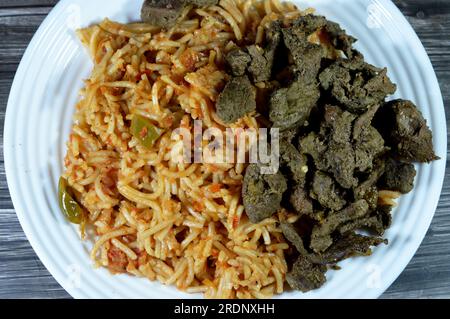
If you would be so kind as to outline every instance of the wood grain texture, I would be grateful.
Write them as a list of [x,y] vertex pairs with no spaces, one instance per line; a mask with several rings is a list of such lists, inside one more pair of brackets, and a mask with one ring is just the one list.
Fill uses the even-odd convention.
[[[35,31],[57,0],[0,0],[0,206],[0,298],[70,298],[44,267],[28,242],[16,217],[7,186],[4,168],[3,151],[3,132],[5,111],[9,92],[16,69],[25,50]],[[381,298],[450,298],[450,163],[447,163],[445,182],[440,202],[431,226],[421,246],[407,268]],[[450,125],[448,110],[450,106],[450,0],[394,0],[396,4],[409,20],[425,46],[438,76],[444,98],[447,115],[447,125]]]

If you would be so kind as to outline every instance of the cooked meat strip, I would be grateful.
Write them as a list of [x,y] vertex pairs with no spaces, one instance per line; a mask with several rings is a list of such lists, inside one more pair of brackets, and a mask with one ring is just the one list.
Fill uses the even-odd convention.
[[322,88],[335,99],[335,101],[350,112],[359,114],[367,111],[369,107],[383,102],[386,97],[396,91],[396,87],[387,76],[387,69],[379,69],[371,65],[366,63],[359,58],[349,60],[345,59],[339,59],[321,73],[319,77]]
[[245,73],[250,62],[251,62],[251,58],[249,54],[243,50],[238,48],[230,51],[225,57],[225,59],[230,68],[231,72],[233,76],[243,76]]
[[350,36],[336,23],[329,21],[324,16],[306,15],[297,19],[291,27],[282,29],[284,44],[289,50],[293,58],[300,76],[311,79],[317,76],[321,67],[322,60],[326,55],[326,51],[323,45],[316,44],[309,41],[309,37],[316,32],[320,33],[322,38],[326,38],[326,44],[333,46],[335,50],[341,50],[348,58],[359,57],[363,57],[360,53],[354,50],[352,46],[356,39]]
[[378,192],[377,183],[382,175],[384,174],[385,170],[385,161],[380,159],[375,161],[373,165],[373,169],[369,175],[366,180],[361,180],[358,186],[354,188],[354,196],[355,200],[363,199],[367,201],[371,210],[375,210],[378,205]]
[[322,131],[321,132],[323,135],[330,134],[330,139],[336,143],[344,144],[350,142],[352,133],[353,123],[356,118],[356,116],[350,112],[344,111],[340,108],[336,106],[326,105],[324,109],[324,120],[321,127]]
[[371,124],[374,117],[380,106],[375,106],[369,107],[368,111],[359,117],[355,122],[353,130],[353,136],[355,148],[355,161],[356,167],[361,173],[372,169],[373,160],[378,157],[387,150],[382,136]]
[[186,2],[182,0],[145,0],[141,12],[141,19],[146,23],[164,28],[169,28],[173,26],[176,22],[185,8],[186,6]]
[[375,124],[382,134],[398,160],[409,163],[416,162],[430,162],[438,159],[433,150],[432,133],[421,113],[411,101],[401,100],[395,100],[384,104],[376,116]]
[[280,21],[274,21],[269,26],[266,31],[266,44],[264,56],[273,74],[274,70],[277,71],[277,70],[287,66],[287,60],[279,55],[286,53],[282,45],[283,40],[282,29],[282,25]]
[[335,22],[328,21],[323,29],[328,34],[328,38],[330,41],[332,46],[337,49],[342,51],[346,56],[346,57],[350,59],[356,57],[362,57],[362,54],[353,48],[353,44],[357,41],[357,39],[349,35]]
[[317,168],[321,170],[327,170],[328,166],[324,158],[327,150],[327,146],[326,141],[314,132],[310,132],[307,136],[299,138],[299,150],[302,154],[306,154],[312,157],[314,163]]
[[376,114],[380,108],[380,105],[376,105],[372,106],[369,106],[368,110],[357,118],[354,124],[353,131],[353,139],[356,141],[360,139],[361,139],[361,135],[372,125],[372,122]]
[[325,158],[328,168],[328,172],[332,173],[337,182],[345,189],[349,189],[357,185],[357,180],[354,176],[354,172],[356,167],[355,158],[355,152],[350,142],[344,143],[337,143],[332,141],[329,146],[327,152],[325,152]]
[[382,221],[384,229],[386,230],[387,229],[391,226],[392,220],[392,211],[393,207],[389,206],[379,206],[376,211],[376,214],[381,221]]
[[327,20],[325,17],[317,15],[310,14],[301,17],[295,22],[294,26],[297,34],[311,35],[315,32],[320,31],[321,33],[325,33],[326,39],[335,49],[340,50],[349,58],[356,56],[361,56],[361,54],[353,48],[353,44],[357,41],[356,38],[346,34],[346,33],[337,23]]
[[329,248],[322,254],[323,261],[329,264],[333,264],[353,256],[367,256],[372,253],[371,246],[377,246],[383,243],[387,244],[387,240],[382,239],[377,237],[369,237],[351,233],[346,236],[339,239]]
[[280,140],[280,163],[285,174],[294,184],[304,185],[306,177],[308,170],[308,166],[307,159],[305,155],[299,153],[297,149],[290,143],[286,141]]
[[272,64],[269,64],[265,56],[265,52],[263,48],[262,48],[257,45],[252,45],[247,47],[248,54],[250,55],[251,59],[250,66],[249,64],[248,70],[251,75],[254,82],[256,83],[266,81],[270,79],[272,72]]
[[351,142],[352,124],[356,117],[356,116],[346,111],[342,111],[339,107],[333,106],[326,106],[324,113],[324,120],[321,125],[321,133],[328,142],[328,146],[327,150],[324,154],[323,159],[328,172],[334,175],[335,180],[344,188],[348,189],[356,185],[357,183],[354,173],[356,166],[355,160],[356,156]]
[[266,44],[264,48],[258,45],[252,45],[242,48],[236,48],[232,50],[226,55],[225,60],[234,76],[243,76],[247,71],[254,83],[270,81],[273,73],[274,65],[276,62],[278,67],[286,65],[286,62],[280,61],[276,61],[276,57],[282,40],[281,30],[281,26],[280,22],[276,21],[271,23],[266,32]]
[[373,127],[369,126],[355,143],[355,165],[357,169],[361,172],[365,172],[371,169],[373,164],[374,159],[384,152],[386,150],[383,139],[379,132]]
[[286,130],[279,132],[280,142],[285,142],[291,144],[295,147],[296,143],[295,139],[299,133],[299,128],[295,127],[294,128],[287,130]]
[[219,0],[182,0],[187,3],[192,4],[198,7],[211,6],[215,5],[219,3]]
[[305,292],[321,287],[326,281],[325,273],[327,269],[327,267],[323,265],[314,264],[308,260],[308,258],[303,256],[299,256],[293,266],[291,270],[286,276],[286,280],[291,288]]
[[338,228],[340,234],[344,234],[358,230],[364,229],[368,229],[374,232],[377,236],[382,236],[385,230],[384,223],[380,217],[376,215],[371,215],[373,216],[364,217],[344,224]]
[[220,1],[218,0],[145,0],[142,7],[141,12],[141,18],[144,22],[167,29],[175,25],[177,21],[180,17],[184,10],[187,6],[191,5],[199,7],[215,5]]
[[416,175],[416,171],[413,164],[409,163],[403,163],[391,158],[386,161],[386,169],[384,174],[381,178],[378,185],[380,189],[395,191],[399,192],[403,194],[409,193],[414,187],[414,180]]
[[282,88],[275,91],[270,98],[269,107],[270,112],[269,117],[272,122],[274,127],[284,130],[296,127],[307,125],[310,114],[313,108],[315,107],[320,95],[318,88],[316,83],[308,83],[298,78],[286,88]]
[[[411,102],[399,100],[386,103],[385,98],[396,91],[396,86],[388,78],[386,69],[381,69],[364,62],[362,54],[352,47],[356,39],[346,34],[339,25],[319,16],[308,15],[301,17],[287,27],[280,21],[273,22],[266,31],[266,37],[261,46],[251,45],[230,51],[225,58],[230,72],[234,77],[230,82],[244,78],[247,86],[258,83],[257,98],[258,112],[280,130],[280,172],[273,175],[261,175],[259,165],[249,164],[244,177],[242,194],[245,210],[250,220],[255,223],[271,216],[281,208],[300,214],[297,223],[280,222],[280,228],[285,238],[295,249],[288,250],[288,260],[296,259],[285,279],[292,288],[307,291],[318,288],[326,281],[325,272],[329,266],[335,266],[337,262],[353,256],[370,255],[371,247],[388,242],[379,237],[363,236],[355,232],[366,229],[376,236],[382,236],[392,222],[391,207],[379,203],[379,188],[406,193],[412,189],[415,173],[412,161],[430,161],[436,159],[432,147],[431,132],[421,114]],[[256,108],[251,104],[250,108],[233,107],[237,101],[248,100],[242,89],[238,95],[226,87],[217,106],[217,114],[229,124]]]
[[322,252],[332,245],[333,241],[331,235],[339,226],[343,224],[365,216],[368,213],[369,209],[368,203],[364,200],[360,200],[351,204],[344,209],[338,212],[332,212],[321,224],[314,227],[312,232],[310,245],[312,249],[316,252]]
[[289,50],[295,63],[296,69],[300,77],[311,80],[316,78],[320,69],[322,60],[325,56],[325,51],[323,47],[319,45],[308,42],[304,34],[302,32],[300,35],[296,34],[297,29],[295,26],[287,29],[283,29],[283,37],[285,45]]
[[300,236],[295,228],[292,224],[285,222],[281,222],[280,225],[280,229],[282,230],[283,234],[288,241],[295,246],[295,247],[300,254],[304,256],[308,256],[309,254],[307,250],[305,249],[302,238]]
[[314,175],[310,196],[318,201],[323,207],[328,208],[332,210],[338,211],[342,209],[346,203],[345,199],[341,195],[338,187],[335,182],[331,177],[324,173],[317,170]]
[[314,212],[313,207],[312,199],[310,198],[308,193],[302,186],[298,185],[296,185],[290,195],[289,200],[290,203],[297,213],[303,215],[308,215],[312,216]]

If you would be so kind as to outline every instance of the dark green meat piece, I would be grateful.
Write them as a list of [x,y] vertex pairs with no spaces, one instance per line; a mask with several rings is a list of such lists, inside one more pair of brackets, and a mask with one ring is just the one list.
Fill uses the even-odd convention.
[[295,63],[297,71],[300,77],[310,80],[316,78],[320,69],[322,60],[325,56],[325,51],[322,46],[310,43],[304,35],[303,32],[299,35],[296,31],[296,27],[285,29],[283,29],[283,35],[284,43],[290,52]]
[[146,23],[157,26],[167,29],[175,25],[177,21],[180,17],[183,11],[187,6],[191,5],[199,7],[209,6],[216,5],[220,0],[145,0],[142,7],[141,12],[141,19]]
[[298,38],[306,38],[313,33],[331,23],[323,16],[309,14],[300,17],[294,21],[293,26],[290,28],[293,32]]
[[355,170],[364,171],[371,170],[374,159],[385,151],[384,140],[377,130],[370,125],[372,114],[365,113],[359,118],[355,115],[336,106],[327,105],[324,109],[324,118],[320,125],[320,130],[319,134],[312,133],[306,137],[300,140],[300,148],[302,152],[312,156],[316,167],[333,175],[337,182],[345,189],[349,189],[357,186],[358,182],[355,176]]
[[330,213],[328,217],[321,224],[314,227],[312,232],[310,245],[312,249],[316,252],[322,252],[324,251],[333,244],[332,233],[338,229],[338,227],[345,223],[364,217],[368,213],[369,209],[368,203],[364,200],[360,200],[351,204],[344,209],[338,212],[334,212]]
[[357,118],[354,124],[353,131],[353,138],[356,142],[357,141],[361,139],[361,135],[363,135],[372,124],[372,122],[374,118],[380,107],[380,105],[376,105],[374,106],[370,106],[368,110],[363,114]]
[[247,47],[247,51],[251,58],[251,61],[248,68],[248,72],[252,75],[253,80],[255,83],[260,82],[267,81],[270,79],[272,71],[272,66],[266,58],[264,49],[256,45],[252,45]]
[[374,162],[373,168],[367,179],[363,180],[358,186],[354,188],[354,196],[355,200],[363,199],[367,201],[371,210],[377,209],[378,203],[378,190],[377,183],[385,171],[385,164],[384,160],[379,159]]
[[292,268],[290,272],[286,274],[286,279],[289,285],[292,289],[299,290],[303,292],[306,292],[320,287],[326,282],[326,278],[325,274],[327,267],[323,265],[314,264],[308,260],[308,258],[303,256],[299,256]]
[[280,142],[280,143],[285,142],[293,145],[296,143],[295,138],[298,134],[299,132],[299,128],[294,127],[294,128],[287,130],[286,130],[279,132]]
[[332,210],[338,211],[342,209],[346,203],[345,198],[344,200],[339,189],[335,182],[331,177],[324,173],[317,170],[314,175],[311,192],[311,197],[317,200],[324,208],[328,208]]
[[359,256],[367,256],[372,254],[371,246],[377,246],[383,243],[387,244],[387,240],[381,238],[364,236],[352,233],[351,233],[338,240],[329,248],[322,254],[323,261],[329,264],[334,264],[350,257]]
[[233,76],[243,76],[245,73],[250,62],[251,62],[251,58],[249,54],[243,50],[241,49],[235,49],[231,51],[225,56],[226,63],[227,62]]
[[296,229],[292,224],[285,222],[281,222],[280,225],[280,230],[281,228],[283,234],[288,241],[295,246],[295,247],[300,254],[304,256],[308,256],[309,254],[307,250],[305,249],[303,241],[301,237],[298,233]]
[[273,73],[274,69],[279,69],[287,65],[287,61],[280,55],[285,53],[281,45],[283,40],[282,37],[282,26],[280,21],[273,21],[270,25],[266,31],[266,42],[267,44],[264,51],[265,51],[264,56]]
[[349,189],[357,185],[357,180],[354,176],[354,172],[356,167],[355,158],[355,153],[353,148],[350,143],[338,143],[332,142],[329,146],[327,151],[325,154],[325,159],[328,166],[328,172],[334,175],[334,177],[339,184],[345,189]]
[[280,208],[283,195],[287,188],[286,180],[281,173],[271,174],[261,174],[260,166],[256,164],[250,164],[246,170],[243,183],[242,195],[245,211],[251,222],[257,223],[271,216]]
[[371,171],[374,159],[384,152],[386,149],[384,144],[384,140],[378,131],[374,127],[370,126],[365,131],[355,143],[355,167],[361,172]]
[[410,163],[402,163],[394,159],[388,159],[386,163],[386,169],[384,174],[381,178],[378,185],[380,189],[395,191],[405,194],[409,193],[413,189],[414,185],[414,180],[416,175],[416,171],[414,165]]
[[320,93],[316,83],[309,83],[305,82],[300,79],[296,79],[289,87],[276,90],[272,95],[269,102],[269,119],[273,122],[273,126],[283,131],[295,127],[307,125],[312,110],[316,105],[320,97]]
[[279,67],[282,65],[286,66],[286,61],[280,61],[284,59],[276,59],[282,39],[280,22],[274,21],[266,31],[266,45],[263,47],[256,45],[251,45],[241,49],[240,48],[232,50],[226,55],[225,59],[231,70],[231,71],[234,76],[241,76],[248,72],[254,83],[262,82],[271,80],[272,75],[275,63]]
[[421,113],[411,101],[401,100],[394,100],[383,105],[381,109],[376,115],[375,124],[385,139],[387,144],[391,147],[393,152],[398,160],[409,163],[416,162],[430,162],[439,159],[434,153],[432,139],[432,133]]
[[321,73],[319,77],[322,88],[336,100],[343,107],[349,111],[358,114],[366,112],[371,106],[382,103],[388,95],[395,93],[396,87],[387,76],[387,69],[379,69],[371,65],[366,63],[359,58],[349,60],[343,59],[339,59]]
[[332,106],[325,106],[324,119],[321,124],[321,128],[319,134],[313,132],[305,137],[300,138],[299,144],[299,148],[302,153],[311,156],[316,167],[321,170],[330,173],[343,188],[348,189],[356,186],[358,181],[354,176],[356,165],[355,159],[356,157],[355,151],[351,142],[352,126],[355,116],[349,112],[343,111],[338,107]]
[[288,178],[293,182],[300,185],[304,185],[306,177],[308,170],[308,166],[307,159],[305,155],[299,153],[297,149],[290,143],[281,139],[280,144],[280,161],[283,171]]
[[392,211],[393,207],[389,206],[382,206],[378,207],[375,213],[382,223],[385,231],[387,229],[391,226],[392,222]]
[[324,112],[324,120],[321,124],[321,128],[320,133],[327,142],[327,150],[324,154],[323,158],[326,171],[332,174],[336,180],[343,188],[347,189],[353,187],[357,182],[354,173],[356,165],[355,160],[355,153],[351,143],[352,125],[356,117],[355,115],[346,111],[342,111],[339,107],[326,105]]
[[359,117],[355,122],[353,130],[353,137],[355,146],[356,164],[356,168],[361,172],[370,171],[372,168],[374,159],[387,150],[384,144],[384,140],[380,133],[372,126],[372,121],[380,106],[375,106],[369,107],[368,111]]
[[295,33],[303,37],[308,36],[317,31],[325,32],[333,47],[341,51],[349,58],[356,56],[361,56],[361,54],[353,48],[353,45],[357,40],[353,37],[349,35],[341,28],[339,24],[328,20],[323,16],[309,14],[298,18],[294,24]]
[[339,233],[344,234],[358,230],[365,229],[369,229],[379,236],[382,236],[385,230],[385,226],[380,216],[374,215],[358,219],[345,224],[339,227]]
[[331,41],[332,46],[337,49],[342,51],[346,56],[346,57],[350,59],[356,57],[362,58],[362,54],[353,48],[353,44],[357,41],[357,39],[349,35],[340,27],[338,23],[328,21],[324,29],[328,34]]
[[219,2],[219,0],[182,0],[186,3],[192,4],[198,7],[212,6],[218,4]]
[[385,159],[379,159],[375,161],[373,170],[364,182],[354,189],[354,194],[355,200],[365,199],[368,204],[371,214],[355,220],[341,226],[339,230],[342,233],[351,231],[362,228],[367,228],[372,230],[380,237],[390,225],[391,216],[390,215],[390,208],[386,206],[378,206],[378,201],[379,193],[377,185],[386,168]]
[[312,200],[307,192],[302,186],[298,185],[296,186],[295,186],[291,194],[290,193],[289,201],[292,206],[298,214],[305,215],[313,216],[313,212],[314,213]]
[[220,119],[226,123],[233,123],[247,114],[255,110],[256,108],[256,90],[246,75],[241,77],[234,77],[227,83],[218,98],[216,105],[216,112]]
[[367,202],[371,210],[372,209],[376,209],[378,204],[379,193],[378,189],[376,185],[372,185],[366,188],[359,188],[361,185],[355,190],[355,198],[356,200],[363,199]]
[[296,65],[297,70],[300,76],[306,79],[315,79],[319,72],[322,60],[326,55],[323,46],[309,42],[308,37],[317,31],[325,32],[330,40],[331,43],[336,49],[341,50],[350,58],[354,56],[362,56],[352,47],[356,39],[346,34],[337,23],[329,21],[324,16],[308,15],[298,18],[291,27],[282,30],[283,34],[284,43],[290,52]]
[[270,81],[275,68],[279,68],[286,65],[286,61],[282,61],[284,58],[277,58],[280,50],[280,45],[282,41],[282,30],[280,21],[274,21],[266,31],[266,44],[264,48],[262,48],[256,45],[247,46],[247,51],[251,57],[251,61],[247,71],[252,75],[254,82]]
[[354,121],[357,117],[355,115],[349,112],[345,111],[336,106],[326,105],[324,111],[324,120],[322,124],[322,135],[330,134],[330,138],[333,142],[341,144],[349,143],[351,139],[352,130]]
[[299,150],[302,154],[306,154],[312,157],[314,163],[317,168],[321,170],[327,170],[328,166],[324,158],[325,154],[327,150],[327,145],[325,141],[317,134],[315,132],[311,132],[305,137],[301,137],[299,140]]
[[355,153],[356,168],[361,172],[371,171],[373,165],[374,159],[380,156],[386,149],[383,137],[381,135],[372,125],[372,121],[379,108],[378,104],[369,108],[367,112],[360,116],[355,122],[353,130],[353,134]]
[[387,229],[391,226],[392,221],[392,217],[391,213],[392,207],[388,206],[380,206],[376,207],[370,215],[360,218],[344,224],[339,227],[340,234],[343,234],[355,231],[355,230],[366,229],[370,230],[378,236],[382,236]]

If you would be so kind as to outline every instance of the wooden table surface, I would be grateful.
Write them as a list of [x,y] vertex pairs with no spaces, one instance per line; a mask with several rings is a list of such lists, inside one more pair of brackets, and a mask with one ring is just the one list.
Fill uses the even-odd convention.
[[[3,155],[3,129],[7,101],[13,78],[23,53],[37,28],[58,0],[0,0],[0,149],[0,298],[70,298],[69,294],[56,282],[37,257],[26,238],[16,216],[12,202],[10,198],[5,175]],[[450,166],[447,161],[446,179],[439,205],[431,226],[421,246],[406,269],[382,297],[387,298],[450,298]],[[395,2],[408,19],[420,37],[430,57],[439,79],[447,111],[450,107],[450,0],[395,0]],[[448,126],[450,117],[447,112],[447,121]]]

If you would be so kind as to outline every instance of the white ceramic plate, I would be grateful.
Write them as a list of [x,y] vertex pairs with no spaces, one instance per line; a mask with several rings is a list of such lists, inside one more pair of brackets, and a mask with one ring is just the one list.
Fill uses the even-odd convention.
[[[137,21],[142,0],[61,0],[42,24],[29,46],[18,69],[11,92],[7,110],[4,137],[4,149],[7,178],[12,199],[21,224],[36,253],[54,277],[75,298],[189,298],[202,296],[184,294],[171,287],[126,275],[110,275],[105,269],[94,269],[88,256],[91,244],[80,240],[77,228],[69,224],[60,213],[57,201],[57,182],[61,173],[64,154],[78,92],[90,72],[91,64],[89,57],[75,36],[74,30],[100,21],[105,17],[122,22]],[[365,55],[368,61],[378,66],[387,66],[392,80],[398,84],[398,91],[395,97],[409,99],[418,104],[434,134],[435,151],[443,159],[432,164],[418,166],[415,191],[402,197],[394,214],[393,225],[386,234],[391,244],[376,248],[372,256],[349,259],[341,263],[342,270],[327,272],[328,281],[321,289],[305,294],[297,292],[284,293],[280,298],[375,298],[381,295],[398,276],[408,263],[419,246],[430,224],[439,199],[444,176],[447,141],[445,113],[437,79],[425,50],[411,27],[396,7],[389,0],[311,0],[297,2],[301,7],[314,6],[318,12],[339,23],[351,34],[359,39],[357,46]]]

